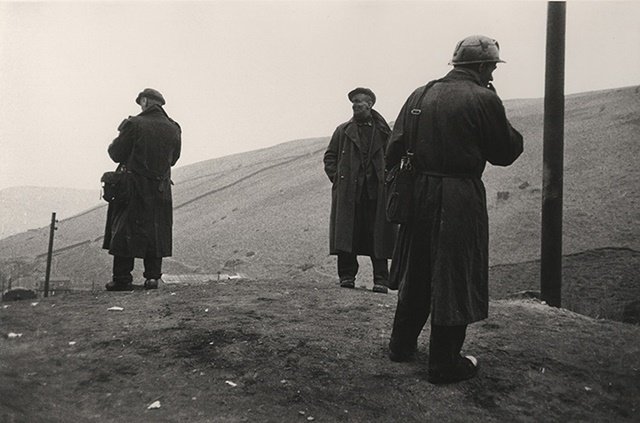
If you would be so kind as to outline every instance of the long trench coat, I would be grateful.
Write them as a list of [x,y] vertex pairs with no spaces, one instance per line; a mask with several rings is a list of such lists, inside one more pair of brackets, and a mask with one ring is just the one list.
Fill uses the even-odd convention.
[[[421,103],[414,152],[414,167],[418,170],[414,190],[414,218],[409,224],[401,225],[391,267],[390,287],[399,289],[399,301],[403,299],[403,285],[430,283],[430,308],[433,325],[461,325],[484,319],[488,316],[488,219],[485,188],[481,179],[487,161],[494,165],[507,166],[514,162],[523,150],[523,137],[509,124],[502,102],[494,91],[483,86],[476,73],[465,69],[456,68],[429,88]],[[410,96],[398,116],[386,154],[388,169],[397,163],[407,147],[407,140],[412,130],[412,110],[425,87],[420,87]]]
[[[356,205],[356,195],[361,165],[361,142],[359,138],[357,124],[352,119],[336,127],[324,156],[324,169],[332,184],[332,195],[330,221],[330,254],[335,255],[341,252],[359,253],[353,243],[354,238]],[[373,251],[375,258],[391,258],[395,237],[396,230],[395,226],[387,222],[385,213],[384,176],[385,171],[384,154],[391,131],[385,119],[377,111],[371,110],[375,124],[375,130],[370,152],[371,162],[374,168],[377,179],[377,195],[375,225],[373,236]]]
[[171,185],[171,168],[178,160],[181,150],[181,130],[178,124],[169,117],[161,106],[155,105],[137,115],[124,120],[119,127],[119,135],[108,147],[108,154],[114,162],[124,164],[129,172],[127,182],[130,192],[130,200],[127,204],[109,203],[103,246],[111,255],[126,257],[151,258],[167,257],[172,255],[172,235],[173,213]]

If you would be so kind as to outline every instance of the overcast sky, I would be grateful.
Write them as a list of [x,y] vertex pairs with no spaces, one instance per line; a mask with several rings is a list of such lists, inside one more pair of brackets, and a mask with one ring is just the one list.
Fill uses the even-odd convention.
[[[537,1],[464,2],[448,1],[211,1],[11,2],[0,0],[0,188],[27,185],[99,189],[100,174],[115,167],[105,152],[123,118],[141,112],[133,100],[145,86],[160,90],[168,101],[164,109],[183,127],[183,154],[178,166],[303,138],[327,136],[352,114],[345,93],[357,86],[371,87],[379,98],[375,108],[392,121],[412,89],[446,73],[455,43],[470,34],[484,34],[499,40],[502,58],[507,61],[494,73],[496,89],[503,98],[541,98],[544,93],[544,69],[547,2]],[[569,1],[567,5],[566,94],[640,84],[640,2]]]

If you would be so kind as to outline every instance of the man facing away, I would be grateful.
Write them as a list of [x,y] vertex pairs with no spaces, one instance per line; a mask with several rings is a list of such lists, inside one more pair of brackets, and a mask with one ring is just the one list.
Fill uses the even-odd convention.
[[336,128],[324,156],[324,169],[332,184],[332,196],[330,222],[330,254],[337,255],[338,274],[341,287],[354,288],[358,266],[357,255],[365,255],[371,258],[374,279],[373,292],[387,293],[388,273],[387,259],[392,255],[395,232],[395,227],[386,221],[384,198],[384,154],[391,131],[385,119],[372,108],[376,100],[376,96],[370,89],[359,87],[348,93],[348,98],[352,103],[353,117]]
[[118,128],[119,134],[108,147],[108,153],[112,160],[125,168],[128,173],[127,183],[130,196],[128,203],[109,203],[103,246],[113,257],[113,279],[104,286],[110,291],[132,290],[132,277],[131,273],[134,268],[134,258],[142,258],[144,262],[144,288],[149,289],[157,289],[162,273],[162,258],[172,256],[172,232],[173,214],[171,184],[171,168],[178,160],[181,150],[181,130],[179,125],[169,117],[162,106],[166,103],[161,93],[149,87],[140,93],[136,99],[142,110],[140,114],[124,120]]
[[496,64],[501,62],[498,42],[485,36],[469,36],[456,45],[451,63],[454,67],[445,77],[415,90],[407,100],[397,119],[386,154],[388,169],[398,163],[413,138],[413,166],[415,170],[414,208],[411,222],[401,225],[391,268],[390,287],[399,286],[398,300],[389,347],[392,361],[409,361],[417,348],[417,338],[431,313],[431,327],[429,349],[428,380],[435,384],[456,382],[476,376],[478,361],[473,357],[460,355],[465,338],[467,325],[488,317],[488,219],[485,190],[481,177],[487,161],[493,165],[504,166],[512,164],[523,151],[523,138],[509,123],[502,103],[491,83]]

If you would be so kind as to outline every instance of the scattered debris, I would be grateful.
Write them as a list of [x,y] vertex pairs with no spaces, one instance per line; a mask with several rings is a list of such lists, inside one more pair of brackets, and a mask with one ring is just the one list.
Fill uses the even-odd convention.
[[123,308],[118,306],[114,306],[107,309],[109,311],[122,311],[125,309]]
[[232,387],[237,387],[237,384],[231,381],[227,380],[226,379],[225,383]]
[[498,191],[497,194],[497,199],[500,200],[508,200],[510,196],[510,192],[508,191]]
[[298,266],[299,269],[304,272],[308,270],[313,268],[314,266],[314,264],[312,263],[305,263],[303,264]]
[[161,408],[161,404],[160,401],[155,401],[151,404],[146,408],[150,410],[153,409],[157,409]]

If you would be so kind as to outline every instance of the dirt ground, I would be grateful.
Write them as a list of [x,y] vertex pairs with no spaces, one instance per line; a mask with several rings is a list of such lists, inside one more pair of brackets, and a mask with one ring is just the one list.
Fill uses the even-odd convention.
[[[365,289],[345,290],[332,281],[301,272],[296,278],[215,282],[204,285],[162,285],[158,291],[136,290],[128,293],[82,292],[41,299],[0,304],[0,422],[260,422],[347,421],[362,422],[461,421],[470,422],[513,421],[638,421],[640,414],[640,326],[590,318],[561,309],[553,309],[532,300],[503,300],[491,302],[490,319],[470,326],[464,351],[478,356],[481,366],[478,378],[454,385],[434,386],[426,381],[428,328],[421,337],[416,362],[390,363],[386,348],[397,295],[375,294]],[[160,408],[147,409],[158,400]],[[124,310],[109,311],[114,305]]]

